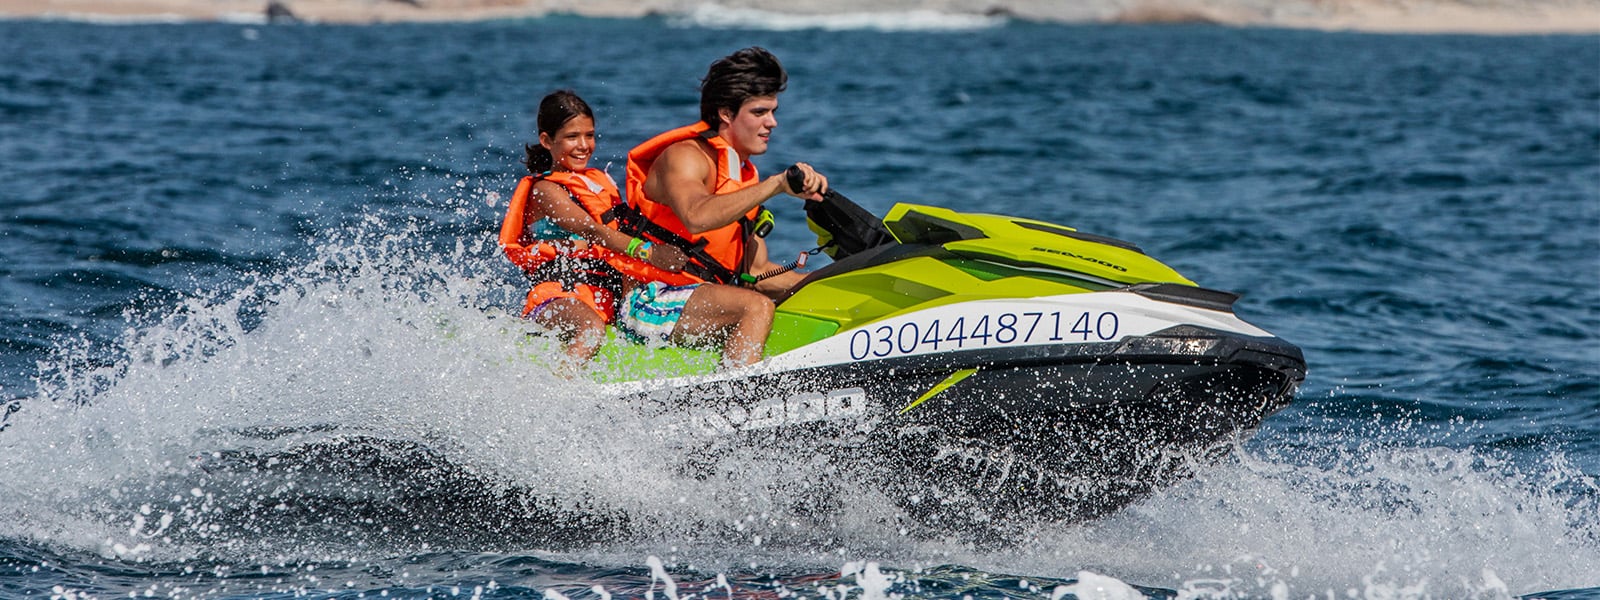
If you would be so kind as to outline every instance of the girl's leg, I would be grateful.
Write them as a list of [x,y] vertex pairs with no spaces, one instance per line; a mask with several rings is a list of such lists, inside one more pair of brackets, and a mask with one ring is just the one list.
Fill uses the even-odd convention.
[[557,332],[559,336],[567,345],[567,354],[574,364],[581,364],[593,358],[605,336],[604,329],[605,323],[601,315],[587,304],[576,298],[567,297],[552,300],[540,309],[534,320],[535,323]]

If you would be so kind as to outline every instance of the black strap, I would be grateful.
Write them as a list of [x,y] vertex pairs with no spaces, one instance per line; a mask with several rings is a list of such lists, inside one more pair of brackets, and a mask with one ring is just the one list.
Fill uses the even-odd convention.
[[534,284],[550,281],[560,282],[565,290],[574,292],[577,285],[585,284],[609,290],[615,298],[621,298],[624,285],[624,276],[609,264],[602,260],[590,258],[577,258],[565,256],[558,256],[542,264],[531,272],[525,273]]
[[617,221],[619,230],[629,235],[646,239],[652,242],[670,245],[678,248],[684,252],[689,260],[683,270],[694,276],[710,282],[737,285],[740,281],[739,272],[724,265],[706,251],[707,241],[703,239],[696,242],[692,242],[659,224],[648,219],[633,206],[619,204],[608,211]]

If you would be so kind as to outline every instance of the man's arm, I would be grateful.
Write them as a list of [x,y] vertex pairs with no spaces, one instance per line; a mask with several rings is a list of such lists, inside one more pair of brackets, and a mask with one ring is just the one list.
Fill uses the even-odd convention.
[[[770,297],[776,297],[785,293],[802,280],[805,275],[795,271],[789,271],[757,282],[754,286],[756,290]],[[749,272],[758,275],[784,267],[770,260],[766,243],[764,238],[752,236],[752,240],[749,264]]]
[[708,191],[712,186],[715,164],[696,140],[687,140],[670,146],[656,160],[645,183],[645,192],[648,197],[668,206],[692,234],[700,234],[735,222],[755,207],[781,193],[789,193],[782,173],[767,177],[758,184],[725,194],[718,195]]

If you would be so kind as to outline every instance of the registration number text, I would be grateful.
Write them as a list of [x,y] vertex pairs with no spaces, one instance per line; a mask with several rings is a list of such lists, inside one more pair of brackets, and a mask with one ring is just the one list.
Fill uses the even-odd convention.
[[856,331],[851,335],[849,349],[852,360],[859,360],[934,351],[1059,341],[1108,341],[1116,338],[1121,321],[1115,312],[1096,312],[1066,313],[1054,311],[991,314],[960,316],[952,319],[938,318],[927,321],[907,321],[894,326],[888,324]]

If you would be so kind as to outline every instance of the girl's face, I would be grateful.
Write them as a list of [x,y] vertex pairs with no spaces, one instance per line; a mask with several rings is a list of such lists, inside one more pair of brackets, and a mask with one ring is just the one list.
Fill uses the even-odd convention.
[[557,170],[574,171],[585,169],[595,148],[596,134],[593,118],[582,115],[577,115],[569,120],[553,135],[546,133],[540,133],[540,144],[550,151],[553,161],[553,168]]

